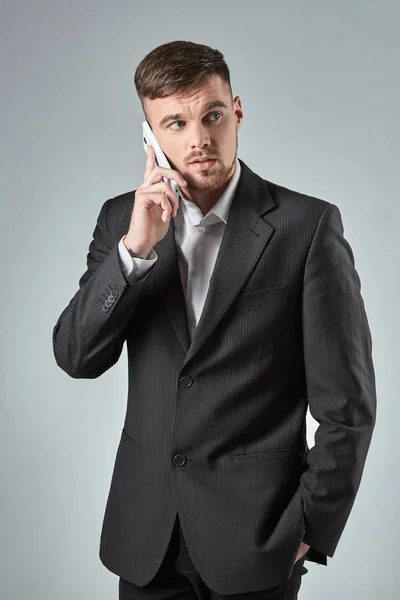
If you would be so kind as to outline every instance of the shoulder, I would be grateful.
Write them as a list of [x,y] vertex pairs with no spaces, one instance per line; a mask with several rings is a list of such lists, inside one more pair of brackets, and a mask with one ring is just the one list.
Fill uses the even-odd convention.
[[331,221],[341,223],[341,214],[339,209],[334,203],[330,202],[325,199],[292,189],[264,179],[264,181],[276,205],[275,209],[268,213],[267,218],[270,223],[275,226],[280,228],[284,227],[290,230],[300,230],[305,237],[311,240],[320,222],[325,221],[329,222]]
[[264,179],[270,193],[278,207],[285,213],[291,214],[294,218],[318,220],[324,212],[332,203],[322,198],[292,189]]
[[120,230],[125,230],[129,223],[131,217],[134,201],[135,194],[136,190],[132,190],[107,199],[103,204],[101,208],[101,212],[104,216],[107,228],[110,233],[117,232],[119,236]]
[[136,190],[132,190],[120,194],[110,198],[104,203],[107,204],[107,213],[113,215],[118,213],[123,212],[128,208],[132,209],[134,201],[135,195]]

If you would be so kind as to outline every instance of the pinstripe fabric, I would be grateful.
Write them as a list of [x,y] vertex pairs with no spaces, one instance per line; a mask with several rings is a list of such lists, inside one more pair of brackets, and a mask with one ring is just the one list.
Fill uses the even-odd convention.
[[[308,559],[325,563],[333,555],[348,518],[358,490],[376,418],[376,396],[370,332],[352,250],[344,237],[340,211],[335,205],[265,181],[240,160],[242,169],[198,326],[190,339],[172,223],[165,237],[154,247],[159,258],[144,278],[131,284],[124,274],[116,246],[128,229],[134,198],[134,191],[108,200],[102,205],[87,256],[87,269],[79,281],[79,289],[59,317],[52,334],[56,363],[73,378],[96,378],[117,362],[126,341],[128,357],[129,389],[125,419],[115,461],[100,540],[100,559],[110,571],[137,585],[145,585],[155,576],[169,544],[177,510],[191,557],[206,585],[220,594],[236,594],[281,585],[290,578],[301,539],[314,549]],[[319,423],[313,447],[308,450],[305,433],[306,405]]]

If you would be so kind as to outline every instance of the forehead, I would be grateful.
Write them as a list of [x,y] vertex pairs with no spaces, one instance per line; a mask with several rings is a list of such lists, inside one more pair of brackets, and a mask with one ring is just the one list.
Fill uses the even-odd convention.
[[162,98],[157,98],[153,100],[147,99],[145,101],[146,109],[154,115],[161,116],[165,113],[192,110],[201,109],[203,105],[217,99],[223,100],[228,104],[227,99],[230,99],[230,90],[228,85],[217,75],[212,75],[199,85],[187,92],[181,92]]

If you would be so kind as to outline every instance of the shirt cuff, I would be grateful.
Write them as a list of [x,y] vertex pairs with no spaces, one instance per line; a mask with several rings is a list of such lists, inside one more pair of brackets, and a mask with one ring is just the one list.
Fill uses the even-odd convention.
[[125,246],[123,241],[126,236],[124,235],[119,242],[118,246],[118,250],[122,265],[125,275],[130,282],[137,281],[146,275],[155,263],[158,257],[153,248],[146,259],[131,256]]

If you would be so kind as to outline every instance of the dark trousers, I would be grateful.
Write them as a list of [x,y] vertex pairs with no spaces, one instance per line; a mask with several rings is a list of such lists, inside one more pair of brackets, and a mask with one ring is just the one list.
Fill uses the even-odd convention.
[[305,556],[296,561],[291,579],[285,584],[264,590],[232,595],[221,595],[207,587],[197,572],[189,554],[180,524],[178,514],[172,536],[166,555],[157,573],[147,585],[140,587],[121,578],[119,580],[119,600],[164,600],[168,599],[191,600],[240,600],[289,600],[297,600],[302,575],[309,571],[304,567]]

